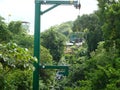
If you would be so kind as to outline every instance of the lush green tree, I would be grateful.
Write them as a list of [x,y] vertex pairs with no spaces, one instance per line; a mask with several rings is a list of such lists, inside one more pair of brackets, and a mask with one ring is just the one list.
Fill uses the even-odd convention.
[[12,33],[17,34],[22,34],[26,33],[25,27],[24,29],[22,26],[22,22],[20,21],[11,21],[8,26],[8,28]]
[[70,64],[70,70],[68,78],[64,80],[61,84],[64,88],[66,90],[98,90],[118,90],[120,89],[119,85],[120,81],[120,74],[119,76],[120,71],[119,69],[120,67],[119,62],[120,64],[120,60],[117,54],[117,52],[113,47],[110,52],[106,51],[106,49],[102,46],[104,46],[104,42],[100,42],[96,51],[92,52],[91,54],[91,58],[89,59],[84,56],[80,57],[79,59],[74,57],[75,58],[70,58],[70,60],[73,60],[72,64]]
[[[104,36],[104,42],[99,42],[99,45],[97,45],[96,49],[90,53],[91,58],[90,59],[86,58],[82,58],[78,60],[76,59],[77,60],[76,65],[73,63],[71,65],[75,67],[71,67],[70,69],[75,72],[70,72],[70,75],[68,80],[66,80],[65,84],[61,84],[64,85],[65,85],[65,90],[119,90],[120,88],[120,74],[119,76],[120,71],[119,69],[120,67],[119,62],[120,64],[119,54],[118,56],[119,44],[119,40],[120,36],[118,31],[119,29],[119,11],[120,1],[116,0],[97,0],[99,1],[98,6],[99,4],[99,10],[96,12],[99,17],[97,17],[98,19],[96,20],[100,20],[100,26],[99,26],[95,29],[94,29],[94,25],[92,28],[92,25],[88,24],[88,26],[83,25],[86,28],[82,29],[82,24],[81,27],[76,26],[77,29],[75,29],[76,31],[80,30],[84,30],[86,32],[86,37],[84,38],[87,38],[89,34],[89,39],[94,38],[96,39],[98,37],[93,35],[98,32],[94,30],[100,30],[101,29],[102,29]],[[91,24],[93,23],[91,18],[89,18],[88,21],[91,20]],[[78,21],[80,20],[76,21],[77,24],[81,22]],[[108,50],[104,49],[107,48],[110,50]],[[88,44],[92,44],[91,42]],[[97,24],[92,24],[95,25]],[[93,33],[92,31],[93,29]],[[85,57],[84,55],[83,57]],[[105,45],[105,48],[104,47]],[[81,53],[80,54],[81,56]]]
[[[109,52],[107,51],[103,48],[104,42],[101,42],[99,45],[97,50],[91,54],[92,57],[90,61],[88,62],[91,64],[89,64],[91,68],[92,71],[89,73],[87,77],[91,80],[92,80],[92,83],[93,89],[97,89],[99,90],[103,89],[104,90],[108,90],[109,87],[110,90],[112,90],[113,86],[112,88],[113,85],[115,90],[119,90],[120,89],[117,85],[119,81],[120,82],[118,79],[120,77],[118,73],[120,73],[118,64],[117,64],[119,61],[116,50],[114,50],[114,48],[109,51]],[[111,89],[110,88],[111,86]]]
[[0,89],[3,90],[20,90],[21,88],[25,90],[30,90],[32,85],[32,80],[33,62],[35,62],[35,59],[34,59],[26,48],[22,48],[18,46],[14,43],[9,43],[7,44],[0,44],[0,73],[1,71],[0,76],[1,81],[0,85]]
[[22,90],[20,89],[25,90],[32,90],[32,71],[30,70],[22,70],[24,71],[17,69],[15,70],[10,72],[6,75],[5,76],[5,88],[2,90]]
[[63,23],[56,27],[56,31],[61,33],[67,37],[69,38],[70,33],[72,32],[72,28],[73,22],[66,22],[64,23]]
[[24,35],[14,35],[14,39],[11,40],[16,43],[20,46],[25,48],[32,49],[33,47],[33,42],[34,38],[33,35],[26,34]]
[[[32,88],[32,77],[33,69],[33,65],[32,65],[35,60],[31,55],[29,51],[25,48],[22,48],[17,45],[17,44],[10,42],[12,43],[4,44],[0,44],[0,81],[1,79],[0,86],[0,90],[20,90],[22,89],[27,90],[31,90]],[[41,80],[43,80],[42,84],[46,84],[43,87],[43,89],[49,88],[53,81],[55,76],[55,71],[51,70],[40,70],[40,76]],[[41,65],[51,65],[53,64],[53,60],[52,57],[47,49],[42,46],[41,47]],[[48,86],[45,86],[46,85]]]
[[88,15],[84,15],[80,17],[79,15],[78,17],[74,22],[73,27],[73,31],[78,32],[83,32],[85,36],[84,37],[86,41],[88,46],[88,51],[90,55],[90,52],[95,50],[97,48],[98,42],[102,40],[102,33],[100,25],[101,27],[101,25],[99,21],[99,19],[97,15],[95,14],[92,14]]
[[120,44],[120,35],[119,31],[120,27],[119,29],[120,24],[119,19],[120,19],[119,14],[120,16],[119,8],[120,10],[120,2],[115,2],[111,4],[109,5],[110,6],[106,5],[106,9],[104,11],[106,12],[103,13],[105,21],[104,21],[102,29],[103,31],[105,42],[105,48],[109,49],[107,48],[112,47],[118,48],[117,49],[119,52],[119,56],[120,54],[120,48],[119,50]]
[[0,17],[0,23],[4,23],[4,19],[5,20],[1,15]]
[[28,32],[27,34],[28,28],[24,28],[23,24],[21,23],[23,22],[17,21],[11,21],[8,25],[8,30],[11,32],[12,36],[11,42],[12,41],[25,48],[30,48],[28,49],[33,48],[33,35],[29,35]]
[[53,60],[57,62],[59,61],[63,54],[64,50],[64,42],[66,38],[65,37],[65,36],[60,33],[59,33],[54,30],[56,28],[51,27],[53,28],[51,28],[48,30],[42,33],[41,37],[42,41],[41,39],[41,45],[45,47],[49,50],[50,50],[51,55],[53,56]]
[[[26,29],[23,26],[21,22],[17,21],[13,21],[8,24],[10,25],[7,25],[2,17],[0,17],[0,38],[1,42],[5,42],[2,44],[0,44],[0,90],[22,90],[20,89],[27,90],[31,90],[32,88],[32,79],[33,67],[32,65],[35,60],[31,55],[32,55],[33,49],[33,36],[28,34]],[[55,76],[55,71],[53,70],[40,70],[40,82],[41,89],[49,89],[49,88],[53,83]],[[53,59],[51,55],[50,54],[49,49],[48,51],[45,47],[41,46],[41,65],[52,65],[53,63]],[[9,32],[11,37],[10,39],[9,34]],[[30,51],[31,49],[32,51],[32,52]],[[20,48],[23,47],[25,48]]]
[[[59,81],[59,88],[63,87],[61,88],[64,90],[119,90],[120,88],[120,74],[119,76],[120,71],[119,69],[120,67],[119,62],[120,64],[120,59],[118,54],[119,46],[119,40],[120,36],[118,31],[119,29],[119,8],[120,4],[119,1],[115,0],[97,0],[99,1],[98,5],[102,8],[99,8],[99,11],[95,12],[98,14],[85,15],[84,18],[79,20],[77,19],[75,23],[74,22],[73,30],[79,32],[77,31],[81,31],[84,32],[85,36],[88,45],[88,49],[90,52],[89,54],[91,57],[89,60],[86,56],[86,47],[84,48],[79,48],[81,49],[77,51],[75,47],[74,49],[74,53],[72,55],[70,54],[65,55],[66,62],[70,65],[70,70],[68,78],[63,79],[63,81]],[[104,40],[106,41],[100,42],[98,41],[102,40],[102,32],[104,35]],[[103,47],[105,46],[109,48],[109,50],[107,50]],[[103,33],[102,31],[103,29]],[[109,44],[108,42],[109,40]]]
[[[40,89],[44,88],[45,89],[50,87],[50,84],[51,86],[54,80],[55,74],[54,70],[44,69],[46,70],[42,69],[40,71],[40,77],[44,84],[45,82],[45,85],[48,85],[43,87]],[[45,47],[41,46],[41,54],[40,61],[40,65],[53,65],[53,59],[51,55],[50,54],[49,49],[48,51]]]
[[105,17],[105,13],[106,11],[105,10],[114,3],[118,2],[116,1],[118,0],[96,0],[98,1],[98,5],[99,9],[98,8],[97,15],[98,15],[100,19],[100,23],[103,25],[106,20]]
[[0,16],[0,42],[6,42],[10,41],[10,40],[12,37],[12,35],[8,29],[6,23],[4,22],[4,18]]
[[40,59],[41,63],[41,65],[52,65],[53,63],[53,58],[50,53],[49,50],[42,46],[40,46],[41,49],[40,53],[41,51],[40,55],[41,55]]

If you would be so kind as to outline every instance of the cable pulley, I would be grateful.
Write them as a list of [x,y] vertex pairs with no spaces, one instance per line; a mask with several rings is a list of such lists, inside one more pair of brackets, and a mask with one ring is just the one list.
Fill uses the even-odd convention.
[[79,11],[81,7],[80,0],[79,0],[77,4],[75,5],[74,5],[76,9],[79,9]]

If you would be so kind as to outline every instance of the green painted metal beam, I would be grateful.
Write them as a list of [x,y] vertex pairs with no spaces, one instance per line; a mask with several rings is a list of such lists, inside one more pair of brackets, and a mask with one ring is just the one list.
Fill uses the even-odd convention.
[[63,76],[68,76],[69,71],[69,67],[67,66],[53,66],[55,65],[51,66],[40,65],[39,68],[40,69],[61,69],[65,71],[63,72],[61,72],[59,73],[65,75]]
[[55,66],[57,65],[50,66],[40,65],[39,68],[42,69],[68,69],[68,66]]
[[42,4],[67,4],[68,5],[73,4],[77,4],[78,2],[78,0],[37,0],[37,2],[40,2]]

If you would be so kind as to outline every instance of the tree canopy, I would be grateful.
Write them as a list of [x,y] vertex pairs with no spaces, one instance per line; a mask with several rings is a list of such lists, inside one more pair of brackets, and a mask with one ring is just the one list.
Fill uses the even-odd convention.
[[[40,89],[43,90],[120,90],[120,34],[119,30],[120,24],[120,0],[98,0],[98,10],[91,14],[82,15],[77,17],[75,21],[66,22],[59,25],[54,26],[41,33],[40,41],[41,39],[40,51],[41,49],[40,56],[40,65],[69,65],[69,74],[67,78],[59,74],[59,72],[64,70],[47,70],[41,69],[39,70],[40,74]],[[22,26],[22,22],[18,21],[11,21],[10,23],[6,24],[3,17],[0,16],[0,73],[0,90],[32,90],[32,73],[34,69],[33,62],[36,62],[36,58],[32,56],[33,54],[33,39],[34,39],[33,35],[29,35],[26,29]],[[77,45],[78,43],[72,38],[81,38],[81,44]],[[69,41],[73,40],[72,45],[68,45],[64,42],[69,42]],[[71,52],[63,53],[68,50],[71,50]]]
[[95,14],[86,15],[80,16],[82,17],[78,16],[78,17],[74,22],[73,27],[73,31],[76,32],[82,32],[84,35],[84,39],[85,39],[88,46],[88,53],[91,54],[89,53],[93,51],[97,48],[98,42],[102,40],[102,33],[101,26],[98,16],[94,13]]
[[42,33],[41,37],[42,41],[41,39],[41,45],[42,45],[48,49],[48,51],[49,49],[52,56],[53,56],[53,60],[57,62],[59,61],[63,54],[64,50],[64,45],[65,41],[64,43],[65,39],[65,36],[58,32],[56,32],[54,27],[51,27],[49,30]]

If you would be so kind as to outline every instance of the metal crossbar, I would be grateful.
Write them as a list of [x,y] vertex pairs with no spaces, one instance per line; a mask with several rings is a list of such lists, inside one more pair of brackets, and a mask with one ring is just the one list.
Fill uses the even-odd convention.
[[58,74],[61,74],[65,76],[68,76],[69,71],[69,67],[67,66],[53,66],[55,65],[51,66],[40,65],[39,68],[40,69],[62,69],[63,71]]
[[37,3],[46,4],[69,4],[67,5],[72,4],[77,4],[78,2],[78,0],[36,0]]

